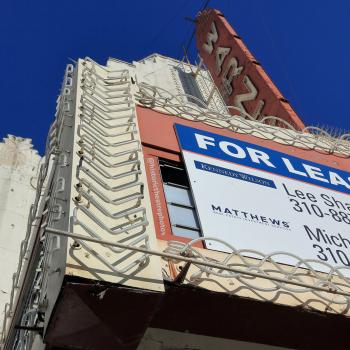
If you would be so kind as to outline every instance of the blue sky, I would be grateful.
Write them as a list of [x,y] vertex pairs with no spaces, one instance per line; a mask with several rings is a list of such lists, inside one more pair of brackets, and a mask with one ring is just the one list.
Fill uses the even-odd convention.
[[[201,0],[170,0],[126,1],[116,0],[84,1],[78,0],[42,1],[9,0],[2,2],[0,13],[0,57],[2,72],[0,81],[1,103],[1,117],[0,138],[10,134],[32,138],[36,148],[43,154],[46,135],[55,111],[55,102],[59,91],[64,69],[69,57],[74,58],[89,56],[103,64],[109,56],[129,61],[140,59],[154,52],[182,59],[182,46],[188,42],[194,25],[183,17],[194,17],[205,1]],[[221,10],[272,79],[307,125],[328,125],[346,130],[350,129],[349,117],[350,45],[350,2],[346,0],[322,1],[286,0],[282,2],[275,0],[211,0],[208,6]],[[191,57],[195,56],[194,41],[191,48]]]

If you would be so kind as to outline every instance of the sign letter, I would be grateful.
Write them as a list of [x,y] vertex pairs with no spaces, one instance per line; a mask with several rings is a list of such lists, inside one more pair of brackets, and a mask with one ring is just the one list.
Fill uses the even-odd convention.
[[203,44],[203,47],[206,52],[210,54],[212,53],[213,49],[213,43],[215,43],[218,39],[218,35],[216,27],[215,22],[212,22],[211,27],[211,32],[208,32],[207,37],[207,42]]

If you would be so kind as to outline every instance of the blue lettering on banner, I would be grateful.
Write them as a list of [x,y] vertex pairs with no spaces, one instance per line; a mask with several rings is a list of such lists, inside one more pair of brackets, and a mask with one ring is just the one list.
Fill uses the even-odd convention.
[[187,151],[249,167],[302,181],[345,193],[350,195],[350,173],[345,171],[309,161],[277,151],[239,140],[179,124],[175,124],[175,126],[181,149]]
[[198,161],[194,161],[196,168],[202,170],[213,173],[229,177],[235,178],[235,179],[249,182],[268,187],[275,188],[277,188],[276,187],[275,183],[271,180],[260,177],[253,175],[225,168]]

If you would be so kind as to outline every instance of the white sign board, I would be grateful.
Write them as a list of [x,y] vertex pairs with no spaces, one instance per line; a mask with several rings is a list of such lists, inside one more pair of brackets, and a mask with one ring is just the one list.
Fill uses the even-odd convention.
[[[350,173],[311,162],[276,151],[238,140],[181,125],[175,125],[189,177],[204,237],[213,237],[221,239],[238,249],[251,249],[266,253],[281,251],[296,255],[304,259],[314,259],[335,266],[350,267]],[[214,241],[208,241],[207,248],[222,251],[231,251],[226,246]],[[280,254],[275,260],[282,263],[290,263],[296,259]],[[321,265],[319,270],[327,270]]]

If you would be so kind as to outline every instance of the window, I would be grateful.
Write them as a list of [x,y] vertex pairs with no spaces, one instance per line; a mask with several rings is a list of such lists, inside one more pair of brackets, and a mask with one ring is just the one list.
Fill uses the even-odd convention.
[[[188,95],[187,98],[188,102],[194,103],[203,108],[207,106],[207,105],[195,79],[192,73],[191,72],[187,72],[182,69],[178,67],[174,67],[178,74],[182,87],[184,91]],[[197,97],[195,98],[191,98],[191,96]]]
[[172,233],[176,236],[187,237],[185,238],[194,239],[201,236],[201,232],[198,217],[195,208],[194,202],[190,188],[189,181],[185,170],[183,164],[163,159],[159,159],[161,173],[169,217],[172,229]]

